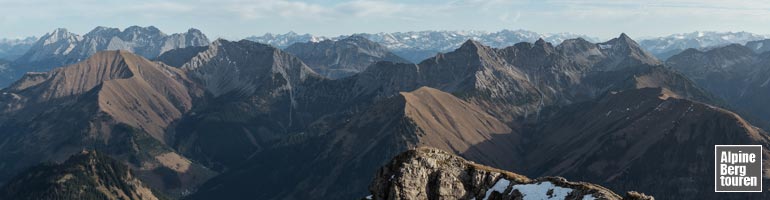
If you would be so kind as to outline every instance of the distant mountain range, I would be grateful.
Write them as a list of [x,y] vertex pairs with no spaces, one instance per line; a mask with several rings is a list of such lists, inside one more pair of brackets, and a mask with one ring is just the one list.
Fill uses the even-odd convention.
[[[183,34],[166,35],[154,27],[141,27],[133,26],[123,31],[114,28],[98,27],[84,36],[69,33],[66,29],[58,29],[39,38],[33,37],[22,39],[0,39],[0,57],[12,62],[1,74],[4,80],[0,80],[0,86],[6,85],[27,71],[45,71],[53,67],[74,63],[100,50],[126,50],[151,59],[159,56],[165,52],[190,46],[205,46],[209,41],[200,31],[193,29]],[[371,61],[419,62],[440,52],[447,52],[459,47],[465,40],[472,39],[497,48],[511,46],[520,42],[533,42],[541,38],[550,43],[558,44],[565,40],[580,37],[592,42],[599,40],[588,36],[568,33],[542,34],[524,30],[503,30],[496,32],[470,31],[430,31],[379,33],[372,34],[368,33],[353,34],[378,44],[378,49],[357,49],[360,53],[385,55],[392,53],[388,58],[371,55],[373,59],[355,56],[344,57],[357,60],[356,62],[341,60],[342,64],[334,64],[335,60],[329,60],[316,64],[305,60],[314,70],[327,77],[338,78],[359,72],[371,63],[362,61],[369,59]],[[767,36],[743,32],[693,32],[643,40],[640,43],[641,47],[663,60],[688,48],[702,49],[727,45],[733,43],[746,44],[760,53],[770,49],[770,45],[765,45],[759,40],[767,38]],[[336,45],[329,46],[325,40],[340,41],[350,37],[346,36],[328,37],[290,32],[285,34],[266,34],[262,36],[252,36],[245,39],[275,46],[284,49],[294,44],[319,45],[314,43],[324,44],[329,48]],[[296,47],[286,50],[301,57],[311,56],[307,53],[299,55],[301,48]],[[375,43],[366,45],[375,48]],[[395,60],[394,56],[404,60]]]
[[26,53],[39,38],[32,36],[34,37],[29,37],[21,39],[0,39],[0,59],[12,61]]
[[[554,44],[558,44],[567,39],[582,38],[592,42],[598,42],[598,38],[589,36],[569,33],[543,34],[524,30],[503,30],[496,32],[472,31],[427,31],[380,33],[362,33],[356,34],[383,45],[396,54],[412,62],[419,62],[440,52],[448,52],[458,47],[465,40],[472,39],[497,48],[510,46],[520,42],[533,42],[540,38]],[[668,36],[645,39],[640,41],[641,47],[662,60],[690,48],[700,49],[727,45],[735,43],[744,45],[748,42],[766,39],[770,38],[770,36],[743,32],[728,32],[699,31],[690,33],[673,34]],[[306,34],[299,35],[293,32],[283,34],[266,34],[262,36],[252,36],[245,39],[275,46],[281,48],[285,48],[294,43],[317,42],[325,40],[339,40],[348,36],[329,37]]]
[[[474,31],[424,31],[408,32],[376,33],[372,34],[366,33],[355,34],[381,44],[397,55],[407,59],[412,62],[416,63],[433,56],[437,53],[451,51],[457,48],[464,42],[470,39],[498,48],[510,46],[520,42],[533,42],[541,38],[551,43],[558,44],[567,39],[571,39],[581,37],[589,41],[598,41],[598,39],[583,35],[568,33],[546,34],[540,34],[535,32],[523,30],[504,30],[496,32]],[[323,40],[338,40],[349,37],[345,36],[332,37],[314,36],[308,34],[300,35],[293,32],[283,34],[266,34],[262,36],[257,36],[247,37],[246,39],[275,46],[280,48],[284,48],[294,43],[301,42],[319,42]]]
[[701,49],[715,47],[723,46],[731,44],[738,44],[745,45],[747,42],[761,40],[770,38],[768,35],[762,35],[745,32],[723,32],[701,31],[689,33],[675,34],[663,37],[641,40],[640,45],[645,49],[653,54],[662,60],[664,60],[689,48]]
[[131,26],[122,31],[116,28],[98,27],[82,36],[69,32],[61,27],[43,36],[33,44],[29,48],[25,53],[13,61],[7,71],[0,76],[0,86],[4,86],[21,77],[24,73],[33,71],[47,71],[53,68],[75,63],[83,60],[100,51],[109,50],[125,50],[147,58],[154,58],[169,50],[191,46],[206,46],[209,42],[205,35],[196,29],[191,29],[185,33],[167,35],[154,27],[145,27]]

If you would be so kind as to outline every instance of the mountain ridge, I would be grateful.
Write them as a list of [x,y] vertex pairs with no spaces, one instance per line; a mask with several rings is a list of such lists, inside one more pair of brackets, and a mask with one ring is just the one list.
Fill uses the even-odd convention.
[[154,58],[169,50],[189,46],[203,46],[208,45],[209,41],[203,33],[196,29],[191,29],[187,32],[169,35],[152,26],[146,27],[132,26],[122,30],[115,28],[100,27],[95,28],[83,36],[72,33],[63,28],[59,28],[43,36],[31,46],[27,52],[14,61],[8,71],[2,74],[9,79],[0,80],[0,86],[6,86],[27,72],[34,72],[47,71],[54,68],[76,63],[86,59],[97,52],[107,50],[124,50],[133,52],[147,58]]

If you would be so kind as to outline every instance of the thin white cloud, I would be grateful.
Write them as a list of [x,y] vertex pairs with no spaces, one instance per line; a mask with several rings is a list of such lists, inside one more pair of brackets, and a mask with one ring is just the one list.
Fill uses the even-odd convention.
[[[53,0],[0,0],[0,36],[19,32],[8,27],[23,29],[36,26],[46,26],[46,28],[79,26],[83,28],[94,23],[107,26],[117,26],[129,24],[183,23],[187,26],[199,25],[217,27],[218,34],[235,34],[221,28],[233,26],[232,30],[240,29],[241,34],[250,30],[281,31],[289,29],[311,31],[322,28],[322,32],[346,33],[364,31],[378,31],[416,29],[479,29],[484,30],[517,29],[531,29],[541,32],[578,32],[591,35],[614,35],[621,31],[654,34],[686,30],[702,29],[739,31],[744,30],[766,33],[770,33],[765,24],[770,23],[770,0],[738,1],[710,0],[650,0],[646,1],[626,0],[539,0],[535,1],[487,0],[453,0],[445,1],[433,0],[415,1],[375,0],[325,1],[295,0],[141,0],[130,1],[74,0],[63,1]],[[250,28],[250,24],[259,24],[260,28]],[[207,25],[214,22],[222,24]]]

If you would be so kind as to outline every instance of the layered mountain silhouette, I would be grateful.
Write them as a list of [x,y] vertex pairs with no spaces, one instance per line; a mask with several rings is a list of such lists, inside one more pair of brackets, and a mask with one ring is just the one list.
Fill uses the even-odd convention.
[[766,35],[762,35],[746,32],[725,32],[703,31],[695,31],[697,32],[674,34],[663,37],[651,38],[640,41],[641,46],[646,50],[650,52],[661,60],[665,60],[690,48],[699,49],[705,49],[724,46],[732,44],[747,44],[747,42],[762,40],[769,37]]
[[97,27],[83,36],[70,32],[66,29],[60,28],[43,36],[36,42],[21,56],[11,64],[12,68],[7,72],[3,73],[3,77],[12,77],[0,80],[0,87],[4,87],[21,77],[25,72],[38,72],[47,71],[53,68],[76,63],[86,59],[99,51],[112,50],[125,50],[147,58],[154,58],[169,50],[193,46],[205,46],[210,42],[203,33],[196,29],[191,29],[184,33],[179,33],[168,35],[153,26],[146,27],[132,26],[123,30],[105,27]]
[[[416,64],[382,61],[383,49],[363,40],[351,38],[355,50],[334,47],[344,42],[311,43],[294,54],[269,45],[244,40],[235,42],[219,39],[204,47],[190,47],[166,51],[154,61],[126,50],[98,52],[79,62],[46,72],[29,73],[0,92],[0,181],[6,182],[26,168],[47,161],[60,161],[85,149],[94,149],[127,165],[145,185],[173,198],[202,199],[349,199],[365,197],[374,173],[401,152],[421,146],[429,146],[458,155],[467,160],[533,177],[563,176],[572,180],[587,180],[610,189],[553,178],[515,180],[488,195],[507,198],[517,197],[511,188],[531,184],[549,184],[576,191],[573,195],[620,198],[614,191],[638,190],[660,198],[743,198],[756,196],[710,196],[713,161],[710,149],[715,144],[758,144],[767,146],[767,133],[755,127],[736,114],[721,108],[723,101],[702,89],[684,75],[669,69],[625,34],[601,44],[582,39],[569,39],[555,46],[543,39],[502,48],[493,48],[471,39],[453,51],[437,54]],[[355,69],[361,72],[334,79],[318,74],[313,68],[330,63],[330,58],[353,61],[354,65],[336,65],[340,69]],[[489,176],[458,197],[485,197],[490,185],[507,173],[483,168],[463,168],[483,170]],[[377,189],[370,194],[378,198],[389,194]],[[460,167],[471,165],[453,158]],[[448,180],[432,178],[405,181]],[[359,69],[366,61],[375,63]],[[425,195],[445,195],[431,191]],[[456,173],[460,168],[445,168]],[[405,185],[381,185],[396,188]]]
[[113,200],[124,199],[147,200],[167,199],[154,191],[140,180],[129,168],[120,162],[110,158],[101,153],[84,151],[71,157],[61,164],[42,164],[31,168],[14,177],[11,181],[0,188],[0,199],[61,199],[65,200],[88,199],[108,199]]
[[[359,36],[380,44],[391,50],[395,54],[413,63],[417,63],[423,60],[434,56],[438,53],[444,53],[452,51],[458,48],[466,41],[472,39],[496,48],[501,48],[513,45],[522,42],[533,42],[541,38],[549,42],[557,44],[565,40],[575,38],[583,38],[590,41],[597,41],[599,40],[588,36],[570,33],[558,33],[546,34],[523,30],[502,30],[497,32],[475,31],[424,31],[365,33],[352,34],[355,36]],[[327,37],[304,34],[301,35],[293,32],[289,32],[285,34],[266,34],[262,36],[256,36],[248,37],[245,39],[275,46],[279,48],[285,48],[295,43],[318,42],[325,40],[341,40],[350,36]]]
[[22,39],[0,39],[0,59],[9,60],[13,60],[19,57],[25,53],[38,39],[37,37],[27,37]]
[[360,36],[352,36],[337,41],[327,40],[317,42],[295,43],[287,47],[285,51],[295,55],[299,58],[317,73],[331,79],[336,79],[350,76],[365,70],[370,65],[375,62],[382,61],[388,61],[396,63],[410,63],[410,62],[392,53],[385,47]]
[[769,51],[770,51],[770,39],[765,39],[763,40],[751,41],[747,42],[745,46],[753,50],[754,52],[759,53],[763,53]]
[[765,128],[770,127],[770,106],[765,102],[770,96],[770,62],[770,53],[757,53],[752,49],[742,45],[734,44],[705,51],[689,49],[667,60],[666,65],[671,68],[682,73],[709,92],[723,99],[738,112],[746,114],[750,120]]
[[[655,89],[671,98],[695,100],[701,102],[719,102],[683,76],[664,67],[642,50],[624,34],[619,38],[603,44],[594,44],[580,39],[566,41],[556,48],[545,42],[523,43],[504,49],[495,49],[470,40],[453,52],[441,54],[417,64],[401,64],[389,62],[378,62],[360,74],[334,81],[322,81],[311,87],[313,91],[334,91],[332,97],[315,94],[312,103],[337,109],[338,114],[327,114],[309,125],[312,129],[298,133],[271,148],[256,151],[244,165],[235,167],[206,183],[189,199],[207,199],[217,197],[233,198],[247,196],[263,199],[286,198],[319,198],[332,199],[360,197],[370,172],[398,153],[417,146],[434,146],[481,163],[506,169],[524,171],[529,169],[527,143],[539,142],[537,137],[524,137],[536,129],[523,128],[549,121],[552,111],[580,102],[589,102],[617,91]],[[638,188],[653,194],[673,195],[660,187]],[[592,119],[606,116],[602,115],[574,117]],[[550,165],[532,169],[551,169],[559,166]],[[248,190],[254,186],[267,189],[263,191]],[[631,105],[644,99],[629,99]],[[596,145],[585,143],[582,149]],[[553,175],[566,175],[555,171]],[[275,174],[292,174],[283,177]],[[620,117],[632,117],[621,113]],[[311,195],[302,191],[313,191]],[[718,135],[722,132],[708,132]],[[298,159],[303,165],[296,165]]]

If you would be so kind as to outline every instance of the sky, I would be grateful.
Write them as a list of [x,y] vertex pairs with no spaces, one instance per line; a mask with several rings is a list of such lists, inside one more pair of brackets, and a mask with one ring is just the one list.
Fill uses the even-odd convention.
[[541,33],[571,32],[606,39],[615,37],[623,31],[633,37],[650,37],[697,31],[746,31],[761,34],[770,34],[770,0],[733,1],[727,0],[651,0],[642,1],[622,0],[532,0],[425,0],[417,1],[395,0],[356,0],[352,1],[328,0],[131,0],[0,0],[0,38],[20,38],[30,36],[39,36],[60,27],[79,34],[84,34],[98,26],[125,28],[132,25],[147,26],[153,25],[167,33],[183,32],[190,28],[200,29],[211,38],[240,39],[248,36],[268,33],[285,33],[289,31],[327,36],[333,36],[355,33],[396,32],[430,30],[472,30],[491,31],[524,29]]

